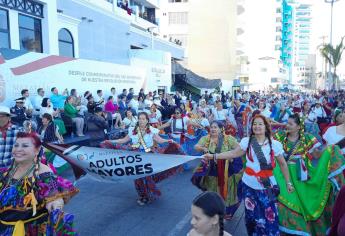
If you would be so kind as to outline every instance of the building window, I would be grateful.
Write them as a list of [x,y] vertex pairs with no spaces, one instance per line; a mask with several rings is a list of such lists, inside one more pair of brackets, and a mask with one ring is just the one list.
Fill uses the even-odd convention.
[[71,34],[68,30],[63,28],[64,29],[60,29],[58,34],[59,48],[59,55],[64,56],[70,57],[74,57],[74,45],[73,38]]
[[169,12],[169,25],[180,24],[188,24],[188,13],[186,12]]
[[0,48],[10,48],[10,37],[8,19],[8,11],[4,10],[5,9],[0,9]]
[[0,6],[11,9],[16,10],[23,13],[33,16],[43,18],[43,4],[33,0],[0,0]]
[[41,24],[41,20],[39,19],[20,14],[19,15],[19,30],[20,48],[21,50],[25,50],[35,52],[42,52],[42,39]]

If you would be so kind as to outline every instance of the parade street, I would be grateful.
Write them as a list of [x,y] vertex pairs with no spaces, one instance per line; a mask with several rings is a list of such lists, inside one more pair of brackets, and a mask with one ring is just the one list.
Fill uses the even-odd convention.
[[[70,203],[65,206],[66,212],[73,212],[75,215],[75,226],[81,236],[142,236],[186,236],[191,227],[190,224],[191,217],[190,208],[192,199],[201,191],[191,184],[190,179],[192,175],[192,170],[197,164],[198,160],[191,162],[192,169],[179,174],[168,179],[158,184],[162,192],[162,197],[158,200],[146,206],[139,206],[136,202],[136,194],[133,182],[121,184],[102,183],[93,180],[87,175],[77,182],[77,187],[80,188],[80,193],[72,199]],[[232,221],[226,221],[225,226],[225,230],[235,236],[246,236],[246,232],[244,222],[244,210],[241,206]],[[71,172],[64,173],[71,179]]]

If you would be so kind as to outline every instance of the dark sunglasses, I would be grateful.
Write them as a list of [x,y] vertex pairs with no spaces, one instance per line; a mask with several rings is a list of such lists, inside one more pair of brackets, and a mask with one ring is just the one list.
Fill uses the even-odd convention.
[[179,112],[175,112],[175,114],[182,114]]

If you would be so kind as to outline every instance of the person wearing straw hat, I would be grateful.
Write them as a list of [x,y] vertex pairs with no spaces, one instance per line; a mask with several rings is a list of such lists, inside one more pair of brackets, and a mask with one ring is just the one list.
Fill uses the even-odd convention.
[[0,106],[0,133],[1,131],[0,140],[0,168],[6,168],[10,166],[12,161],[11,156],[12,148],[15,142],[16,136],[19,131],[17,126],[12,124],[11,121],[11,116],[13,116],[11,113],[9,108],[5,106]]

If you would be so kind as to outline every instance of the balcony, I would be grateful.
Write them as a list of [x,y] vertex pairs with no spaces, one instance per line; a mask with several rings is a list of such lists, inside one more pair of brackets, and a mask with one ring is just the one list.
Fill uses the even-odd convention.
[[[158,0],[133,0],[129,1],[125,0],[86,0],[89,2],[100,7],[105,10],[112,12],[117,16],[126,19],[131,22],[131,24],[143,30],[147,30],[149,28],[156,27],[158,24],[156,20],[156,10],[158,7]],[[131,5],[128,5],[130,1]]]

